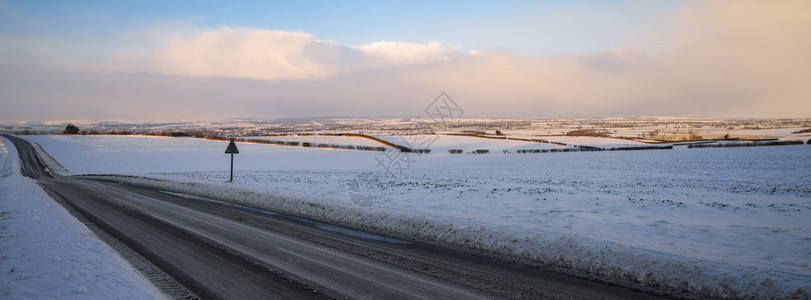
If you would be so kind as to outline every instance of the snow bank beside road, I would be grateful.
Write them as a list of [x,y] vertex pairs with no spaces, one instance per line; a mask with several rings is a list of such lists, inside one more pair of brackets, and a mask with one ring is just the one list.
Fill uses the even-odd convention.
[[3,298],[64,299],[80,298],[91,299],[113,299],[126,297],[136,299],[158,299],[164,297],[159,292],[112,249],[96,238],[94,234],[53,200],[32,179],[19,175],[19,161],[16,150],[11,143],[0,137],[0,163],[4,163],[0,171],[0,257],[0,294]]

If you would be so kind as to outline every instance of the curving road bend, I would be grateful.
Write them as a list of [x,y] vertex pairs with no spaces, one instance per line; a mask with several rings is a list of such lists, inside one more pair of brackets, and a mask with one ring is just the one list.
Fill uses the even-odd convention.
[[395,239],[211,199],[143,186],[130,185],[118,182],[115,176],[81,176],[65,177],[53,175],[28,141],[14,136],[2,135],[18,149],[23,175],[39,180],[39,185],[80,219],[115,239],[159,269],[165,276],[152,276],[151,280],[159,287],[173,285],[160,282],[168,277],[186,291],[163,290],[172,297],[248,299],[287,298],[473,299],[484,298],[581,299],[649,299],[653,296],[551,272],[474,256],[455,251]]

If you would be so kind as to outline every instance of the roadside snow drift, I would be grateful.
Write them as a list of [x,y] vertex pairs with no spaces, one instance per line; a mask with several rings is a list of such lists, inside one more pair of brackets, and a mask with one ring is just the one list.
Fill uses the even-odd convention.
[[114,251],[46,194],[32,179],[21,176],[17,152],[13,145],[4,138],[0,138],[0,210],[0,295],[4,298],[57,299],[113,299],[125,297],[136,299],[158,299],[163,297],[156,289]]

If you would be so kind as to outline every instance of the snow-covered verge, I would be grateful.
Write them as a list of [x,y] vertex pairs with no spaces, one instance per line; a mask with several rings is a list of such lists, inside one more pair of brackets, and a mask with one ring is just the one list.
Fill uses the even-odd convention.
[[[455,155],[440,152],[420,155],[412,154],[405,169],[392,176],[380,168],[391,154],[242,144],[236,160],[235,184],[227,184],[228,156],[222,154],[227,143],[182,138],[31,136],[72,174],[131,174],[139,177],[120,178],[205,196],[209,196],[407,239],[454,247],[532,264],[556,266],[575,274],[645,289],[661,289],[687,297],[807,298],[811,287],[811,187],[811,173],[804,162],[811,161],[811,145],[722,149],[680,149],[656,151],[590,152],[578,153]],[[372,185],[381,190],[371,205],[361,205],[351,196],[352,185],[371,178],[379,181]],[[454,147],[455,140],[436,141],[444,147]]]
[[0,210],[0,298],[11,299],[157,299],[165,298],[154,287],[108,246],[96,238],[96,236],[52,199],[31,179],[20,175],[17,153],[12,144],[4,138],[0,138]]

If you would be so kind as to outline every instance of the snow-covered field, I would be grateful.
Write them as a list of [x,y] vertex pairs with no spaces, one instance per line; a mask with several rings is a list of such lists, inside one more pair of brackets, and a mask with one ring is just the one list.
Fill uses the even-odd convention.
[[[567,268],[574,273],[632,285],[660,287],[707,296],[749,296],[757,298],[807,298],[811,288],[811,174],[811,145],[765,147],[639,151],[523,154],[501,154],[501,150],[525,149],[518,142],[443,136],[433,143],[432,153],[423,155],[290,147],[255,144],[238,144],[240,152],[235,159],[235,184],[226,183],[229,165],[225,142],[181,138],[94,136],[27,136],[38,143],[71,174],[130,174],[186,182],[146,181],[197,193],[214,195],[259,206],[400,237],[467,249],[491,255]],[[448,154],[443,148],[471,150],[480,148],[491,149],[490,155]],[[364,196],[361,202],[349,192]]]
[[530,137],[532,136],[526,138],[544,139],[551,142],[566,143],[564,144],[575,145],[610,146],[619,146],[626,145],[633,146],[648,145],[643,143],[631,140],[615,138],[599,137],[577,136],[560,136],[538,137]]
[[719,129],[705,130],[710,135],[723,136],[728,133],[731,137],[746,138],[777,138],[783,140],[800,140],[805,141],[811,138],[811,134],[795,134],[793,133],[807,128],[780,128],[776,129],[757,129],[735,130],[734,131]]
[[125,297],[135,299],[159,299],[164,297],[156,289],[115,252],[54,201],[31,179],[20,175],[16,149],[5,138],[0,138],[0,218],[0,298],[9,299],[115,299]]
[[377,147],[385,147],[385,145],[378,142],[363,137],[347,136],[316,135],[315,135],[289,135],[285,136],[255,136],[239,137],[242,139],[256,139],[272,141],[294,142],[318,144],[343,145]]
[[378,138],[399,145],[411,146],[411,148],[424,149],[426,148],[431,149],[433,154],[447,154],[450,149],[460,149],[467,153],[479,149],[485,149],[494,152],[503,153],[504,150],[512,152],[521,149],[561,149],[566,147],[554,144],[514,140],[505,140],[466,136],[440,135],[404,135],[400,136],[375,136]]

